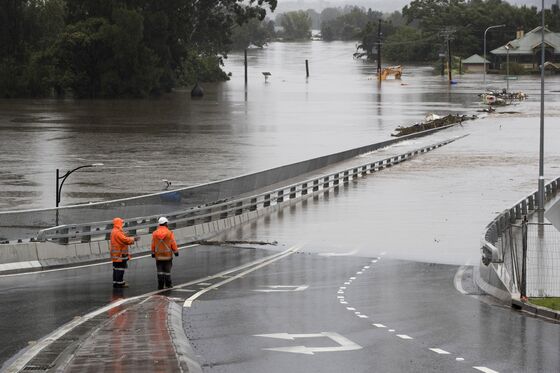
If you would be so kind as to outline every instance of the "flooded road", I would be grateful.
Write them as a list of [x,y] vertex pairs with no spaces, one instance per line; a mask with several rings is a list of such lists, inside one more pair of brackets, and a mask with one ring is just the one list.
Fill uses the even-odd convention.
[[[67,170],[83,164],[102,162],[104,167],[74,173],[63,187],[62,205],[126,197],[161,190],[165,179],[172,180],[174,186],[194,185],[247,173],[388,139],[395,127],[420,121],[428,113],[458,112],[471,114],[480,108],[477,95],[481,88],[481,75],[473,74],[456,77],[460,84],[449,86],[445,77],[434,75],[429,67],[405,67],[402,81],[386,81],[380,87],[374,78],[375,65],[351,59],[354,43],[273,43],[265,50],[249,50],[249,85],[244,89],[242,54],[232,54],[226,61],[225,70],[233,73],[230,82],[203,85],[207,95],[201,100],[191,100],[188,89],[154,100],[75,101],[69,100],[0,100],[0,210],[9,210],[50,207],[54,205],[56,168]],[[308,238],[337,252],[370,253],[392,250],[395,257],[460,264],[477,258],[478,240],[483,228],[495,214],[536,188],[538,156],[538,77],[525,76],[512,83],[512,90],[522,89],[530,94],[530,100],[508,108],[517,114],[488,116],[419,142],[426,143],[468,133],[472,135],[442,149],[378,174],[341,191],[346,196],[321,204],[308,203],[305,214],[285,212],[246,234],[261,238],[289,241],[295,236]],[[556,127],[560,112],[559,76],[547,78],[546,175],[548,179],[560,173],[556,168],[560,159],[560,135]],[[489,86],[503,87],[499,76],[488,75]],[[305,58],[310,62],[310,79],[305,78]],[[273,74],[266,84],[262,74],[265,70]],[[396,236],[406,238],[400,244],[388,239]],[[364,237],[376,237],[376,244],[372,247]]]

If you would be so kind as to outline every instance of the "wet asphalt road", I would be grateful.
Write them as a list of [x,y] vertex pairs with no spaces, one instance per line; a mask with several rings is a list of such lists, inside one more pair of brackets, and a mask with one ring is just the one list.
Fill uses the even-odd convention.
[[[297,253],[277,262],[204,296],[184,311],[183,318],[186,332],[205,372],[475,372],[477,367],[486,372],[557,372],[560,365],[560,326],[524,316],[503,307],[485,303],[473,296],[462,295],[454,288],[453,279],[458,267],[446,265],[419,263],[381,258],[374,264],[371,258],[323,256]],[[301,334],[336,333],[349,340],[340,344],[326,336],[305,336],[294,340],[257,336],[278,333]],[[330,351],[309,354],[264,349],[294,347],[336,347]],[[309,286],[303,291],[265,292],[255,290],[275,289],[271,285]],[[344,351],[335,349],[353,343],[359,345],[359,349]]]
[[[15,276],[0,276],[0,366],[30,342],[38,340],[74,318],[88,313],[122,297],[130,297],[157,290],[156,270],[153,258],[149,257],[131,261],[124,279],[129,282],[131,288],[112,291],[112,267],[110,263],[80,268]],[[225,269],[235,267],[269,254],[266,250],[210,246],[195,246],[181,250],[179,257],[175,258],[171,277],[176,285],[219,272]]]

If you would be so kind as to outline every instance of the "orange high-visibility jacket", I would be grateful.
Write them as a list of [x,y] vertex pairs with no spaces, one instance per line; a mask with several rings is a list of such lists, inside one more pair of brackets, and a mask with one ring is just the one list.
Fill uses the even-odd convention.
[[174,236],[173,232],[169,230],[167,226],[161,225],[153,232],[152,237],[151,251],[155,256],[157,260],[172,260],[173,253],[178,251],[176,242]]
[[122,228],[123,226],[123,220],[120,218],[113,218],[113,229],[111,233],[110,240],[110,248],[111,258],[113,262],[122,262],[124,258],[124,260],[130,259],[131,257],[128,251],[128,246],[135,242],[133,237],[128,237],[124,232]]

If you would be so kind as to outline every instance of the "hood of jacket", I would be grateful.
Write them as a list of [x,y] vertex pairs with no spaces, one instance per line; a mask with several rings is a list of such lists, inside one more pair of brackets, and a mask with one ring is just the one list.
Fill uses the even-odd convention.
[[121,229],[122,229],[124,223],[123,219],[117,217],[113,219],[113,224],[114,228]]
[[169,230],[167,227],[163,226],[159,226],[156,231],[155,230],[153,234],[156,238],[164,240],[168,234]]

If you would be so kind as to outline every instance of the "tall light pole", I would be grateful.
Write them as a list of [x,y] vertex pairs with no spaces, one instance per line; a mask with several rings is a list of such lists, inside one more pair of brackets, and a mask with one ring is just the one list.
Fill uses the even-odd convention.
[[539,169],[538,192],[538,211],[544,211],[544,140],[544,89],[545,85],[544,81],[545,59],[545,11],[544,0],[542,0],[541,39],[541,88],[540,123],[540,135],[539,158]]
[[505,24],[501,24],[499,25],[494,25],[487,28],[484,33],[484,67],[483,71],[484,77],[483,87],[486,91],[486,35],[489,30],[495,28],[499,28],[507,26]]
[[105,165],[102,163],[94,163],[92,164],[80,166],[71,170],[66,172],[64,175],[60,176],[60,171],[57,167],[56,172],[56,218],[55,225],[58,226],[59,220],[59,214],[58,210],[59,204],[61,200],[61,193],[63,185],[67,178],[74,172],[80,169],[91,167],[99,167]]
[[511,46],[509,43],[504,46],[504,47],[506,50],[506,88],[506,92],[509,92],[509,52],[511,48]]

